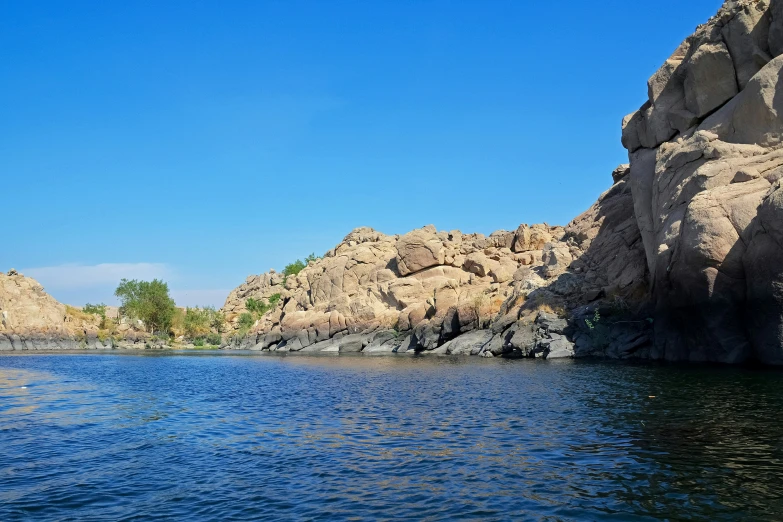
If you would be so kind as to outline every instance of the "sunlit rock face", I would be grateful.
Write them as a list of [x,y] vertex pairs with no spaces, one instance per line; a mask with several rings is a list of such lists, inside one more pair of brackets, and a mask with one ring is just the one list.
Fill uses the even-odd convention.
[[[101,318],[97,315],[84,313],[80,308],[63,305],[49,295],[37,281],[12,269],[7,273],[0,272],[0,351],[59,350],[78,350],[143,349],[153,347],[150,343],[151,335],[145,332],[142,325],[136,325],[124,319],[116,324],[114,320],[118,314],[117,307],[107,307],[107,315],[114,325],[111,332],[101,329]],[[161,348],[167,345],[160,341],[155,347]]]
[[18,273],[12,269],[6,274],[0,272],[0,351],[67,349],[80,348],[81,339],[86,339],[85,330],[96,333],[98,329],[94,324],[80,324],[66,312],[66,306],[58,302],[44,291],[43,287],[35,280]]
[[[586,212],[565,227],[540,224],[485,235],[438,230],[430,225],[403,235],[388,236],[369,228],[355,229],[321,259],[312,262],[298,274],[286,278],[273,271],[252,277],[230,294],[223,308],[234,331],[240,331],[239,317],[247,311],[248,298],[272,301],[279,295],[276,307],[260,316],[249,334],[234,339],[234,347],[274,351],[353,351],[497,356],[574,357],[574,345],[560,325],[558,315],[605,296],[647,298],[638,288],[646,288],[647,268],[641,236],[635,220],[627,165],[614,171],[615,184]],[[594,352],[588,345],[582,355]]]

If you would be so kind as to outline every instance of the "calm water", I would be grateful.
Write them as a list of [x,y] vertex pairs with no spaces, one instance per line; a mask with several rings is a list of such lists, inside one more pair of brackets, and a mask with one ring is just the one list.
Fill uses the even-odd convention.
[[558,520],[780,520],[783,516],[783,373],[728,369],[652,366],[583,362],[491,361],[458,358],[257,356],[241,355],[69,355],[0,355],[0,520],[127,520],[140,519],[235,520],[265,519]]

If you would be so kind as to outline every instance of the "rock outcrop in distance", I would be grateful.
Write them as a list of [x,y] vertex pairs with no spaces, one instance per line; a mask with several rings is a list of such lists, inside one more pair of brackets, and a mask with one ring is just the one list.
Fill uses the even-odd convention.
[[235,342],[237,346],[261,350],[380,351],[538,356],[586,355],[735,363],[753,360],[768,364],[783,364],[783,124],[783,0],[727,0],[716,15],[683,42],[648,82],[648,99],[639,110],[622,120],[622,140],[631,161],[613,172],[614,185],[598,202],[564,229],[539,225],[484,237],[424,228],[402,236],[387,236],[370,229],[357,229],[331,252],[286,282],[275,272],[252,277],[230,295],[223,309],[233,318],[244,310],[243,299],[281,293],[280,306],[260,319],[250,334]]
[[99,316],[83,313],[80,309],[62,304],[46,293],[41,285],[35,280],[11,269],[7,274],[0,272],[0,351],[103,349],[126,349],[161,348],[163,343],[150,341],[151,336],[127,324],[120,324],[113,335],[108,335],[100,327],[100,320]]

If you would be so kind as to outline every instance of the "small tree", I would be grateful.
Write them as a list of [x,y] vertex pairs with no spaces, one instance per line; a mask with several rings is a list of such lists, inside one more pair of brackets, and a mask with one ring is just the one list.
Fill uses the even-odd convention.
[[311,254],[307,256],[305,260],[305,264],[308,265],[317,261],[321,259],[318,255],[317,257],[314,253],[311,253]]
[[284,268],[283,273],[286,277],[289,276],[296,275],[300,272],[306,267],[305,263],[298,259],[296,261],[288,265]]
[[249,312],[257,316],[263,315],[265,313],[271,308],[264,299],[247,298],[246,303],[246,307]]
[[207,309],[193,308],[187,308],[184,315],[183,328],[185,335],[191,339],[204,336],[210,333],[210,328],[211,310]]
[[120,312],[124,315],[134,319],[139,319],[149,328],[151,333],[167,331],[170,326],[176,309],[175,304],[169,295],[168,285],[164,282],[156,279],[150,282],[144,281],[122,279],[115,292],[115,296],[119,298],[121,302]]
[[95,305],[88,303],[83,307],[83,312],[90,314],[98,315],[105,319],[106,314],[106,310],[107,306],[103,303]]
[[106,317],[106,312],[107,306],[103,303],[95,305],[88,303],[83,307],[83,312],[88,314],[95,315],[100,317],[99,329],[109,329],[112,327],[112,323],[110,319]]
[[260,317],[275,308],[281,299],[281,294],[277,293],[269,296],[268,302],[262,298],[256,299],[251,297],[247,299],[245,305],[248,311],[256,317]]
[[218,334],[218,338],[223,331],[226,320],[225,314],[221,311],[213,310],[210,319],[210,325],[213,330]]
[[239,327],[241,332],[247,332],[254,326],[255,320],[251,314],[246,312],[239,315]]

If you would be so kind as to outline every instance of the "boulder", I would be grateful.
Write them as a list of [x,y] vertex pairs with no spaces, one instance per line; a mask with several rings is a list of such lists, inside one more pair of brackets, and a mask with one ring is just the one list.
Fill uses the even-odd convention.
[[[780,298],[776,293],[780,255],[774,236],[781,207],[776,198],[776,184],[783,173],[783,119],[783,104],[779,89],[783,61],[781,41],[781,1],[770,2],[726,2],[719,13],[687,40],[677,74],[672,74],[671,62],[663,65],[656,77],[667,77],[672,85],[682,78],[686,111],[696,130],[678,128],[679,136],[661,140],[651,134],[647,113],[657,102],[652,91],[639,113],[624,121],[623,143],[630,152],[630,172],[626,177],[630,186],[636,223],[646,259],[654,311],[654,327],[650,336],[617,335],[607,350],[615,355],[640,354],[659,359],[735,363],[753,359],[772,364],[783,364],[780,354]],[[683,115],[681,108],[668,108],[671,122]],[[619,279],[636,280],[639,275],[631,271]]]
[[492,339],[493,335],[491,331],[487,330],[478,330],[461,335],[442,345],[445,353],[452,355],[477,355],[486,344]]
[[435,233],[434,227],[415,230],[401,237],[397,244],[397,251],[396,262],[399,273],[404,276],[417,272],[426,268],[444,264],[445,258],[445,250],[442,242]]
[[726,42],[727,49],[731,56],[736,74],[736,81],[739,89],[744,89],[752,77],[767,63],[771,60],[769,41],[771,13],[765,10],[765,6],[758,2],[748,2],[734,13],[721,30],[722,39]]
[[630,164],[622,164],[615,169],[612,173],[612,179],[614,183],[617,183],[626,177],[630,172]]
[[775,146],[780,143],[783,132],[783,121],[780,116],[783,112],[783,101],[777,90],[783,66],[783,54],[769,62],[749,82],[745,89],[728,103],[700,124],[699,129],[710,132],[723,142],[745,144],[757,144],[763,146]]
[[524,252],[540,250],[548,243],[554,240],[554,239],[546,225],[536,225],[530,226],[523,224],[516,230],[511,247],[512,252]]
[[551,278],[561,274],[566,270],[573,259],[569,247],[561,244],[548,243],[545,247],[542,255],[543,269],[543,275],[547,278]]
[[365,336],[360,334],[354,334],[343,337],[337,342],[339,346],[339,352],[344,353],[357,352],[361,352],[366,345],[367,341]]
[[687,64],[684,86],[686,108],[698,118],[702,118],[728,101],[738,93],[738,88],[732,59],[726,46],[722,42],[700,46],[691,56]]
[[543,354],[544,358],[548,360],[553,359],[571,358],[575,356],[574,348],[574,344],[566,339],[565,337],[560,337],[560,338],[553,340],[547,344]]
[[548,334],[563,334],[568,326],[568,322],[564,319],[552,313],[540,312],[536,318],[535,323],[538,327],[543,329]]
[[499,268],[499,263],[486,257],[486,255],[482,252],[473,252],[467,256],[463,265],[463,269],[480,277],[488,276],[493,268]]
[[530,322],[519,321],[515,327],[506,334],[507,339],[504,344],[504,351],[517,351],[521,356],[526,357],[530,356],[536,343],[536,334],[534,326]]

